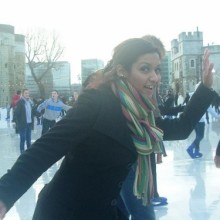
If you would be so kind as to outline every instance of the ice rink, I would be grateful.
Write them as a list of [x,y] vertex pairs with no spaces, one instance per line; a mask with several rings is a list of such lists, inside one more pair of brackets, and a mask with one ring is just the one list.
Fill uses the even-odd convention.
[[[191,159],[186,152],[186,148],[192,141],[196,134],[193,131],[187,140],[179,141],[165,142],[168,157],[163,157],[163,163],[158,165],[157,164],[158,180],[158,188],[160,196],[168,197],[168,205],[155,207],[156,216],[158,220],[220,220],[220,169],[217,169],[214,164],[213,159],[218,141],[220,137],[220,122],[211,120],[210,124],[206,124],[205,133],[205,137],[201,143],[201,152],[203,153],[203,157],[199,159]],[[34,183],[32,187],[16,202],[14,206],[7,214],[5,220],[31,220],[38,194],[45,183],[49,182],[59,166],[60,161],[58,161]],[[2,176],[13,164],[19,155],[19,137],[14,130],[11,122],[5,120],[6,116],[6,109],[0,109],[1,114],[0,125],[0,176]],[[33,142],[40,137],[41,127],[36,125],[32,135],[32,140]]]

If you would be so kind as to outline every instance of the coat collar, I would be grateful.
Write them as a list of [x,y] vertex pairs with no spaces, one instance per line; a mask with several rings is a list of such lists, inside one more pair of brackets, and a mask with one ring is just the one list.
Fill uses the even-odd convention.
[[130,131],[127,125],[126,120],[122,112],[120,103],[116,96],[115,96],[112,91],[109,87],[105,89],[102,89],[101,94],[101,104],[101,109],[98,117],[96,122],[94,126],[94,129],[114,139],[122,145],[132,151],[136,156],[136,150],[131,137],[130,135]]

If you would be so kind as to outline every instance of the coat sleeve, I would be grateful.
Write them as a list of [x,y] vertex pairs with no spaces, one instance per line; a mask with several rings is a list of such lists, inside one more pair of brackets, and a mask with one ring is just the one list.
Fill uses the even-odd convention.
[[45,100],[45,101],[38,105],[37,110],[39,112],[40,112],[47,107],[48,100]]
[[159,118],[156,119],[156,125],[163,130],[164,134],[164,140],[182,140],[187,138],[190,134],[194,128],[197,122],[198,122],[205,112],[210,105],[214,97],[214,92],[207,88],[202,84],[200,84],[200,85],[196,91],[191,98],[189,102],[184,109],[183,113],[181,114],[179,118],[170,119],[168,118],[165,119]]
[[14,118],[14,122],[16,122],[21,115],[22,113],[22,100],[20,100],[16,103],[15,107],[14,114],[13,120]]
[[44,135],[35,142],[32,146],[19,157],[13,166],[0,180],[0,198],[5,204],[9,210],[13,205],[28,189],[37,179],[44,172],[53,164],[60,159],[71,150],[79,146],[81,142],[85,140],[97,117],[100,107],[100,100],[98,91],[93,90],[80,96],[75,107],[68,111],[68,114]]

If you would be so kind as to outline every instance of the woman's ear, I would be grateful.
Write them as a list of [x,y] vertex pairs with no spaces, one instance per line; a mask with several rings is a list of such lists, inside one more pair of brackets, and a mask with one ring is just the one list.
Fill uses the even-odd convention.
[[127,76],[127,72],[121,64],[118,64],[116,67],[116,73],[119,78],[126,78]]

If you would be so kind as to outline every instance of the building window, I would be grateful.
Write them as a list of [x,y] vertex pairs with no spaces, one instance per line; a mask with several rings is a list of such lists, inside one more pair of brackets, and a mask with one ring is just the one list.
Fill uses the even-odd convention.
[[190,66],[191,68],[195,68],[195,60],[191,60],[190,62]]

